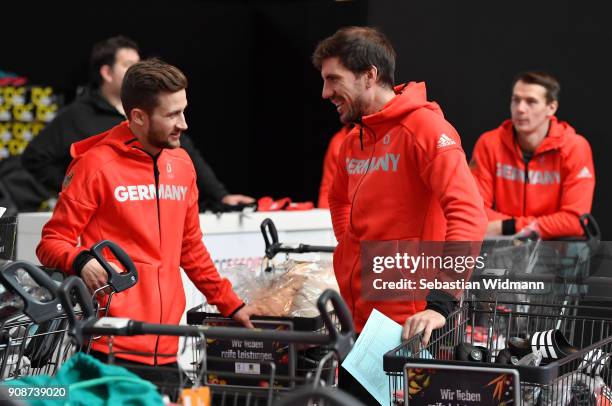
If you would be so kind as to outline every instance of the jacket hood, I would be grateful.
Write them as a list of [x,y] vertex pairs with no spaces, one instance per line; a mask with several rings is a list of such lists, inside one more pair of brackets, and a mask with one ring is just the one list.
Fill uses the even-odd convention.
[[438,104],[434,102],[427,101],[426,87],[424,82],[410,82],[410,83],[399,85],[394,88],[396,96],[392,99],[379,111],[373,114],[362,117],[362,123],[369,127],[374,127],[390,121],[397,121],[404,118],[410,113],[418,109],[425,108],[443,116],[442,110]]
[[[577,134],[574,128],[565,121],[559,121],[556,116],[552,116],[550,123],[550,127],[547,135],[535,151],[536,154],[545,152],[550,150],[559,149],[563,146],[567,138]],[[514,137],[515,137],[513,127],[512,121],[509,119],[502,123],[501,127],[503,128],[502,141],[510,150],[515,151],[518,149]]]
[[75,158],[82,155],[92,148],[99,145],[109,145],[113,147],[126,152],[132,150],[132,147],[142,146],[130,129],[127,120],[103,133],[89,137],[81,141],[71,144],[70,153],[73,158]]

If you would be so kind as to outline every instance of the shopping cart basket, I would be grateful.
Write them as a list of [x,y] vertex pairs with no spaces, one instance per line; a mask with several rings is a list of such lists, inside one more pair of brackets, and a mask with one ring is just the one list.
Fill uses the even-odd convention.
[[[0,271],[0,281],[6,290],[3,296],[3,310],[6,314],[0,320],[0,381],[15,379],[23,376],[40,375],[53,375],[62,364],[74,351],[67,337],[68,322],[58,295],[58,284],[54,281],[42,270],[36,266],[25,261],[5,262]],[[92,306],[97,314],[104,314],[106,309],[110,305],[113,294],[124,290],[134,285],[137,278],[133,263],[121,248],[109,241],[102,241],[92,247],[91,252],[108,273],[108,284],[94,292]],[[128,272],[121,274],[116,272],[101,255],[105,248],[109,248]],[[112,289],[101,307],[98,303],[98,292],[108,288]],[[28,283],[28,288],[24,287],[24,283]]]
[[[0,323],[0,380],[12,379],[24,375],[33,375],[43,373],[52,373],[60,365],[63,358],[61,352],[57,350],[64,337],[67,324],[62,321],[63,311],[57,292],[56,284],[41,270],[32,264],[22,261],[6,263],[0,270],[0,281],[6,289],[3,294],[3,319]],[[28,290],[21,284],[27,282]]]
[[[329,353],[320,363],[320,368],[300,383],[315,388],[324,385],[333,385],[335,381],[335,368],[324,374],[324,365],[331,362],[336,364],[345,357],[352,347],[354,340],[354,327],[346,305],[337,293],[331,290],[325,291],[318,301],[317,305],[328,333],[324,334],[313,332],[286,331],[213,326],[189,326],[154,324],[130,320],[105,317],[97,319],[93,310],[86,299],[87,292],[79,278],[68,278],[63,282],[60,295],[72,322],[71,333],[79,345],[84,343],[88,337],[95,335],[107,335],[112,345],[113,336],[129,336],[146,334],[190,337],[196,341],[193,345],[195,349],[190,370],[178,371],[179,378],[178,383],[156,382],[161,393],[177,398],[185,387],[195,387],[202,386],[204,376],[216,372],[208,369],[205,342],[210,339],[215,340],[229,339],[246,342],[279,343],[283,345],[306,344],[322,345],[329,349]],[[268,367],[269,373],[257,377],[258,382],[265,378],[266,385],[259,386],[207,384],[213,398],[213,404],[271,405],[273,401],[288,392],[290,388],[274,385],[280,378],[276,375],[277,367],[273,360],[259,358],[251,364]],[[79,319],[71,309],[70,296],[75,292],[81,299],[84,315]],[[340,327],[337,329],[328,312],[329,305],[332,305],[338,318]],[[226,357],[224,361],[233,364],[237,359]],[[228,375],[245,377],[238,371]],[[189,378],[183,380],[182,372]],[[294,382],[290,387],[295,387],[295,377]],[[157,365],[156,370],[163,369]],[[144,365],[141,369],[149,368]]]
[[[430,342],[426,347],[421,346],[421,336],[416,336],[384,355],[383,366],[389,378],[391,397],[396,404],[421,405],[432,399],[450,401],[452,391],[455,401],[460,395],[474,404],[490,405],[507,404],[513,402],[525,405],[567,405],[581,396],[591,396],[591,400],[603,396],[612,378],[610,370],[610,355],[612,351],[612,317],[595,317],[579,315],[586,308],[565,303],[549,304],[526,302],[508,302],[501,300],[465,300],[457,310],[449,316],[444,327],[433,332]],[[517,365],[513,363],[500,363],[509,338],[517,337],[519,341],[539,337],[535,342],[543,344],[537,351],[550,350],[548,346],[554,333],[567,339],[567,355],[544,365]],[[480,355],[469,360],[457,360],[457,349],[466,343]],[[612,287],[610,279],[600,278],[596,283],[605,283]],[[549,351],[543,355],[554,358]],[[449,379],[454,383],[448,384]],[[577,394],[581,389],[582,395]]]

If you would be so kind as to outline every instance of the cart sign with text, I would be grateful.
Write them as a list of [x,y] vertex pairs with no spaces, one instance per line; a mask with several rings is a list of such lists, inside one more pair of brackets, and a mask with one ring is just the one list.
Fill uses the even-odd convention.
[[[247,340],[241,339],[206,339],[207,370],[207,384],[234,385],[256,387],[268,387],[271,383],[272,363],[275,367],[274,372],[275,378],[272,385],[276,387],[288,387],[293,386],[295,373],[295,350],[294,345],[277,341]],[[291,323],[283,322],[259,321],[252,321],[255,327],[261,329],[283,331],[291,331]],[[219,320],[207,320],[204,324],[214,326],[236,326],[235,322],[221,319]]]
[[518,404],[520,383],[518,372],[512,369],[473,367],[408,363],[404,369],[405,393],[395,394],[396,401],[404,397],[408,406],[458,406],[481,405],[499,405]]

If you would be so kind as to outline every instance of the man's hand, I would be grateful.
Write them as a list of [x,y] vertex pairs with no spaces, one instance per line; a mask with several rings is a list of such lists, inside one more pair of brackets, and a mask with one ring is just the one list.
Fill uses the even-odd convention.
[[258,309],[254,306],[246,305],[233,315],[233,319],[238,322],[239,322],[248,328],[254,328],[254,327],[250,320],[251,316],[258,314]]
[[443,327],[446,321],[445,317],[433,310],[425,310],[415,314],[407,319],[404,325],[402,333],[402,339],[407,340],[419,333],[423,332],[422,343],[425,347],[428,344],[433,330]]
[[[86,285],[90,290],[92,292],[106,285],[108,281],[108,275],[104,269],[96,259],[92,259],[87,262],[81,271],[81,277]],[[117,265],[112,262],[109,262],[112,267],[119,273],[123,273],[125,271]]]
[[229,205],[249,204],[255,202],[255,199],[249,196],[247,196],[239,194],[231,194],[223,197],[221,201],[223,203]]
[[486,236],[489,237],[501,236],[502,234],[502,220],[496,220],[488,222],[486,233]]
[[513,236],[515,239],[522,238],[533,238],[537,239],[541,234],[541,231],[537,220],[534,220],[518,232]]

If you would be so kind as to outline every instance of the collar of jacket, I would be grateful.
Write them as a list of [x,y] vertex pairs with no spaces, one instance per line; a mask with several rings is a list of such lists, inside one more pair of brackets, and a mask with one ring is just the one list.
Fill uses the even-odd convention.
[[[361,117],[361,124],[373,132],[376,141],[385,134],[385,128],[390,125],[394,126],[401,120],[414,111],[421,108],[427,108],[442,116],[442,111],[437,103],[427,101],[426,86],[424,82],[408,82],[410,83],[398,85],[394,87],[395,96],[388,102],[378,112],[365,116]],[[380,127],[383,131],[377,131]]]
[[75,158],[83,154],[93,147],[99,145],[109,145],[123,152],[133,152],[137,151],[143,154],[150,155],[143,150],[142,151],[143,146],[137,139],[129,127],[128,121],[126,120],[109,130],[96,136],[89,137],[79,142],[72,144],[70,151],[72,157]]
[[[554,115],[550,121],[549,132],[542,142],[536,149],[534,156],[548,151],[560,149],[565,141],[565,137],[570,134],[576,134],[575,130],[567,122],[559,121]],[[520,153],[520,148],[514,138],[514,134],[512,121],[509,119],[502,123],[501,127],[503,128],[502,137],[502,141],[507,148],[516,153]]]

